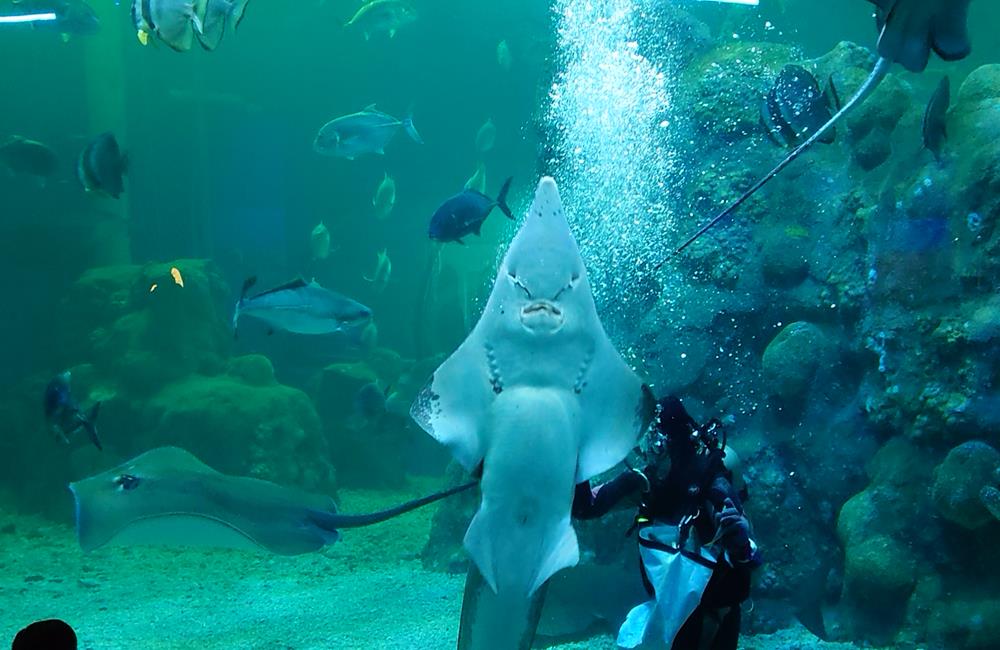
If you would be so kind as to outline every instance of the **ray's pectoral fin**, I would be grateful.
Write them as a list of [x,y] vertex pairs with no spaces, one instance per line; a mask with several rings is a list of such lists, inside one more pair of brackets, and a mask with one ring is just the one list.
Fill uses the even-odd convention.
[[583,411],[581,418],[588,424],[582,435],[578,458],[576,482],[580,483],[611,468],[625,457],[636,443],[637,436],[648,427],[655,414],[656,400],[649,387],[643,384],[614,348],[606,337],[600,343],[590,367],[577,386]]
[[491,371],[485,347],[476,328],[455,353],[440,366],[418,395],[411,408],[410,414],[417,424],[448,448],[454,456],[468,472],[474,473],[483,461],[483,447],[480,423],[485,420],[487,411],[496,394],[502,389],[498,380]]

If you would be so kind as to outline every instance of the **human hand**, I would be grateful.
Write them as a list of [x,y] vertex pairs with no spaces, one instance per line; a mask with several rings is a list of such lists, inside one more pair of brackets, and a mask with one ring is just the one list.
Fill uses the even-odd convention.
[[732,499],[727,498],[724,502],[722,511],[716,514],[716,522],[720,540],[732,559],[736,561],[745,561],[749,559],[751,553],[750,542],[750,525],[748,520],[736,507]]

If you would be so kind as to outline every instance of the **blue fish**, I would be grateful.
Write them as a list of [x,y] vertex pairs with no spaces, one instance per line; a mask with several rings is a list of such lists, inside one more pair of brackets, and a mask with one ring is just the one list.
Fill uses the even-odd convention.
[[429,237],[433,240],[441,242],[454,242],[463,243],[462,238],[470,234],[480,235],[482,225],[494,207],[498,207],[510,220],[514,219],[510,209],[506,202],[507,195],[512,181],[512,177],[505,181],[496,200],[476,190],[468,189],[446,200],[435,212],[431,219],[429,227]]
[[68,443],[70,437],[82,430],[86,433],[91,441],[99,450],[103,450],[96,428],[96,422],[101,402],[96,402],[85,414],[79,407],[72,395],[70,384],[70,371],[58,375],[50,381],[45,390],[43,403],[46,420],[63,441]]

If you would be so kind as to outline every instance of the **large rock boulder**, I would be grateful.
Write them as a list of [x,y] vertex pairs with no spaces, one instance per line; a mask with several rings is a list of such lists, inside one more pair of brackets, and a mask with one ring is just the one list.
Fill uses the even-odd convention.
[[969,441],[953,448],[942,462],[934,471],[934,482],[932,488],[932,498],[938,513],[944,518],[969,530],[975,530],[995,520],[981,496],[984,489],[994,485],[997,470],[1000,466],[1000,452],[985,442]]

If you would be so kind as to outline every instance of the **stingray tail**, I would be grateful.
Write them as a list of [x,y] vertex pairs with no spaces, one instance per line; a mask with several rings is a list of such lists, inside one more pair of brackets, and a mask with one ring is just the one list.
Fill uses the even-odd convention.
[[344,515],[333,512],[314,511],[309,514],[314,523],[327,530],[335,530],[339,528],[351,528],[362,527],[382,522],[469,489],[478,484],[478,481],[473,481],[406,502],[395,507],[373,513],[361,515]]
[[514,177],[508,177],[501,188],[501,189],[496,200],[497,205],[501,210],[509,219],[514,220],[514,217],[507,203],[507,197],[513,178]]

